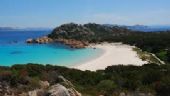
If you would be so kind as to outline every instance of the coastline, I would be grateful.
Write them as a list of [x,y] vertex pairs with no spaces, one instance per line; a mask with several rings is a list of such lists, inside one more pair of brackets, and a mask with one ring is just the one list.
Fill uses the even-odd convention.
[[140,66],[147,63],[147,61],[143,61],[140,59],[135,51],[133,51],[134,46],[131,46],[119,43],[103,43],[101,44],[92,44],[87,47],[90,48],[94,48],[98,49],[98,48],[104,51],[102,54],[97,57],[90,60],[89,61],[78,64],[71,66],[71,68],[73,68],[85,71],[86,70],[94,71],[99,70],[105,69],[106,67],[114,65],[120,65],[118,64],[125,65],[133,65]]

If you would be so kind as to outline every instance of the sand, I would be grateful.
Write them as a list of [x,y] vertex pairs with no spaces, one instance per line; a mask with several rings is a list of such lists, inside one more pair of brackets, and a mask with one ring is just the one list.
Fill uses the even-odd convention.
[[119,43],[105,43],[101,44],[95,44],[94,46],[94,44],[87,47],[94,48],[99,48],[103,50],[104,52],[98,57],[94,59],[88,61],[84,63],[78,64],[71,67],[77,69],[82,70],[88,70],[93,71],[105,69],[106,67],[114,65],[135,65],[140,66],[147,63],[147,61],[143,61],[140,59],[135,51],[133,51],[134,46],[131,46]]

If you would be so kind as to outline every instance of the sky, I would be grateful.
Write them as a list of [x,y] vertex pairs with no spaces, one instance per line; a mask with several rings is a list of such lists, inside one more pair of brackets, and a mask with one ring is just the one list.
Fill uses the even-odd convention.
[[92,22],[92,23],[107,24],[131,25],[137,25],[135,24],[146,25],[170,25],[170,0],[0,0],[0,26],[3,27],[55,27],[65,23],[69,23],[72,22],[82,24]]

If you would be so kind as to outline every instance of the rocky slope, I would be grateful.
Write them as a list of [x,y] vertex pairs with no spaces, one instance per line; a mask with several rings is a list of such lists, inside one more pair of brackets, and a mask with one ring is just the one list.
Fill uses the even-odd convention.
[[[8,85],[6,85],[2,83],[0,83],[0,96],[85,96],[87,95],[83,95],[77,91],[74,87],[74,86],[70,81],[66,80],[63,76],[59,76],[59,78],[63,81],[62,83],[58,83],[51,85],[50,84],[48,81],[41,81],[39,82],[40,86],[40,88],[32,90],[26,92],[18,91],[18,90],[13,88]],[[121,91],[123,92],[115,92],[115,94],[113,95],[108,95],[111,96],[155,96],[155,95],[149,92],[131,91],[133,92],[128,91],[130,92],[125,92]],[[106,96],[101,94],[99,95],[97,96]],[[88,95],[86,96],[90,96],[92,95]]]
[[55,39],[57,38],[72,39],[73,39],[81,41],[88,41],[90,42],[101,41],[110,37],[116,36],[127,35],[131,33],[131,31],[123,27],[115,26],[111,26],[111,27],[103,25],[92,23],[82,25],[80,24],[68,23],[70,24],[64,24],[54,29],[50,35],[49,33],[48,37]]
[[[71,82],[67,80],[62,76],[57,77],[59,78],[63,81],[61,83],[57,83],[52,85],[47,81],[40,81],[39,83],[40,87],[37,89],[31,90],[26,92],[22,91],[20,91],[17,89],[11,87],[7,84],[5,84],[1,82],[0,85],[0,96],[81,96],[81,93],[80,93],[76,90]],[[21,84],[20,86],[22,86]]]

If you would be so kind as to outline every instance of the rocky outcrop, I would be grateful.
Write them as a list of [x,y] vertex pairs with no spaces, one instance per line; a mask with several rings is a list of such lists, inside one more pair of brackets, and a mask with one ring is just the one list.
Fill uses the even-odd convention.
[[[8,83],[0,82],[0,96],[81,96],[81,92],[80,94],[74,87],[73,84],[62,76],[58,76],[59,79],[61,79],[61,82],[55,83],[57,84],[49,85],[51,84],[47,81],[39,81],[39,85],[41,86],[36,89],[28,91],[24,91],[16,88],[10,87],[10,85]],[[22,86],[22,84],[19,85]]]
[[57,42],[70,46],[72,48],[77,48],[75,49],[80,48],[84,48],[88,45],[90,44],[86,41],[80,41],[72,39],[56,39],[55,42]]
[[41,87],[41,88],[45,89],[49,87],[50,85],[48,81],[40,81],[39,83]]
[[4,82],[0,82],[0,96],[15,96],[15,94],[11,91],[13,91],[8,84]]
[[73,84],[62,76],[58,76],[58,78],[60,78],[63,82],[63,84],[67,86],[68,91],[70,95],[71,96],[81,96],[81,93],[80,93],[75,89]]
[[36,40],[30,38],[25,41],[28,43],[34,43],[35,41]]
[[54,42],[52,41],[54,40],[46,36],[43,37],[35,39],[27,39],[26,42],[29,43],[35,43],[42,44]]
[[55,85],[54,85],[50,87],[48,92],[49,96],[72,96],[74,95],[70,95],[68,89],[62,85],[61,84],[57,84]]
[[37,90],[30,91],[29,90],[28,95],[25,96],[46,96],[47,94],[47,92],[45,90],[41,89],[35,89]]
[[49,82],[47,81],[40,81],[40,85],[41,87],[40,89],[36,89],[31,91],[29,91],[27,96],[81,96],[81,92],[80,94],[76,89],[75,91],[73,84],[62,76],[58,76],[58,78],[62,80],[61,84],[59,83],[55,84],[50,86]]
[[[82,96],[81,93],[80,93],[75,89],[73,84],[62,76],[57,77],[60,78],[63,82],[55,84],[50,86],[48,82],[49,81],[40,81],[41,88],[37,89],[27,92],[19,92],[12,88],[6,84],[4,83],[0,83],[0,96]],[[116,94],[112,96],[155,96],[155,95],[149,92],[142,92],[136,91],[132,92],[128,91],[124,92],[119,92],[119,91],[114,93]],[[105,96],[101,94],[99,95],[97,96]]]
[[58,84],[53,85],[51,86],[47,89],[42,89],[44,88],[40,89],[36,89],[32,91],[30,91],[27,93],[29,94],[25,96],[81,96],[81,94],[73,88],[67,88],[64,86],[58,83]]
[[27,39],[26,42],[30,44],[33,43],[41,44],[52,43],[53,42],[60,43],[70,46],[72,48],[77,48],[75,49],[80,48],[85,48],[89,43],[86,41],[80,41],[73,39],[65,39],[61,38],[57,39],[52,39],[46,36],[43,37],[35,39]]

